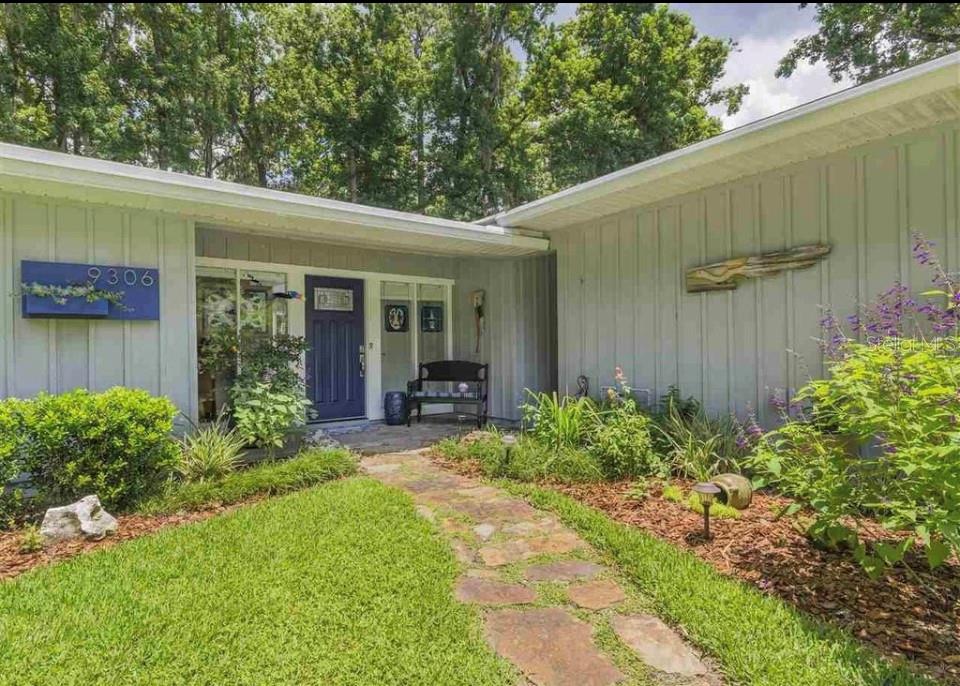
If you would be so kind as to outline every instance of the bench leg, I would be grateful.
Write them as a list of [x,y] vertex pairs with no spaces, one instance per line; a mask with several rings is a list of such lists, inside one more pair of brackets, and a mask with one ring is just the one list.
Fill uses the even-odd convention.
[[417,413],[418,423],[421,423],[422,419],[422,403],[418,403],[417,406]]

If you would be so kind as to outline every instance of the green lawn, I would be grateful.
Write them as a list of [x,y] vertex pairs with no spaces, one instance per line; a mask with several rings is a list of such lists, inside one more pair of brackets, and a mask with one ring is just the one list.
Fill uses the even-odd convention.
[[29,573],[0,585],[0,684],[194,685],[287,684],[426,684],[503,685],[515,683],[511,669],[491,653],[483,640],[476,611],[455,602],[450,592],[458,570],[448,547],[415,512],[408,497],[365,478],[352,478],[266,501],[196,524],[176,528]]
[[748,686],[931,686],[932,682],[914,675],[904,667],[894,667],[848,635],[821,625],[777,599],[760,593],[757,589],[724,576],[692,554],[657,539],[636,528],[613,521],[600,512],[551,489],[502,480],[498,485],[544,510],[551,511],[619,566],[624,575],[655,603],[658,615],[683,627],[690,639],[718,659],[731,683]]

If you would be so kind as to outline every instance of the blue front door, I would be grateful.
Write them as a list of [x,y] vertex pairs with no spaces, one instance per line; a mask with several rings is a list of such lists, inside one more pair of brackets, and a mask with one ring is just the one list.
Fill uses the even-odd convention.
[[308,347],[306,370],[307,375],[308,397],[312,404],[312,410],[307,414],[312,420],[321,421],[360,417],[365,416],[364,352],[365,348],[363,294],[363,280],[330,277],[308,276],[306,280],[306,330]]

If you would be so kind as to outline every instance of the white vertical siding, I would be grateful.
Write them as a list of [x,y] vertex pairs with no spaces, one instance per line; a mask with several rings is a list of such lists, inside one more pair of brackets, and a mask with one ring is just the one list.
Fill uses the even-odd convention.
[[[54,202],[30,196],[0,195],[0,272],[2,355],[0,362],[0,395],[26,397],[44,391],[56,393],[83,386],[98,391],[117,385],[137,387],[170,397],[187,416],[195,415],[195,342],[192,330],[194,231],[191,221],[149,212],[130,212],[79,203]],[[20,300],[13,295],[18,291],[21,260],[119,264],[160,269],[161,321],[140,322],[24,319],[20,314]]]
[[[817,338],[822,303],[844,317],[899,280],[918,292],[929,285],[929,273],[912,261],[910,231],[919,230],[937,243],[937,250],[949,270],[960,267],[960,216],[958,212],[960,137],[954,122],[665,201],[555,232],[550,238],[557,252],[559,388],[574,389],[577,374],[588,375],[593,391],[611,383],[615,365],[622,366],[633,385],[658,397],[676,384],[684,395],[698,396],[712,411],[758,411],[765,422],[775,418],[767,399],[776,388],[795,388],[824,371]],[[734,291],[692,294],[685,292],[684,271],[698,264],[815,242],[831,243],[833,252],[814,268],[743,282]]]

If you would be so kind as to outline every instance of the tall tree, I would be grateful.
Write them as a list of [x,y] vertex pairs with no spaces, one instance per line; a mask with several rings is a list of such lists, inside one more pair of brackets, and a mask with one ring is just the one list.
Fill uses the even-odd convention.
[[[526,163],[524,137],[516,128],[526,126],[518,114],[523,113],[518,101],[520,66],[510,47],[515,43],[528,50],[538,28],[553,9],[553,5],[545,3],[456,3],[445,6],[445,23],[437,41],[433,83],[434,133],[431,143],[432,154],[436,167],[431,179],[431,189],[434,196],[431,211],[452,217],[473,218],[496,211],[525,198],[511,196],[508,180],[518,177],[509,165]],[[511,146],[521,143],[521,149]]]
[[[819,31],[799,39],[779,63],[777,76],[788,77],[795,72],[800,62],[806,61],[815,64],[823,60],[835,82],[847,75],[859,84],[910,66],[960,49],[960,3],[815,3]],[[810,3],[801,3],[799,8],[806,8]]]
[[580,4],[575,19],[543,31],[532,53],[523,89],[538,123],[538,138],[545,154],[553,188],[568,186],[717,134],[723,129],[719,118],[709,115],[708,107],[722,105],[730,115],[739,109],[746,86],[719,87],[733,42],[699,35],[688,16],[654,4],[587,4]]
[[0,13],[0,135],[4,140],[58,149],[79,154],[88,154],[116,135],[117,101],[111,86],[110,68],[118,48],[123,46],[126,35],[122,28],[123,10],[104,4],[78,3],[4,3]]
[[306,119],[302,138],[291,151],[291,160],[301,187],[328,197],[371,204],[401,207],[412,205],[413,181],[410,177],[411,151],[404,110],[403,89],[409,88],[412,59],[398,6],[380,3],[367,5],[340,4],[304,7],[299,13],[299,23],[291,44],[301,62],[304,115]]

